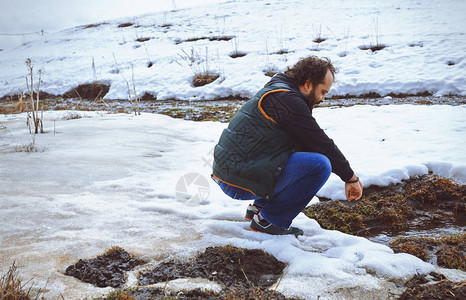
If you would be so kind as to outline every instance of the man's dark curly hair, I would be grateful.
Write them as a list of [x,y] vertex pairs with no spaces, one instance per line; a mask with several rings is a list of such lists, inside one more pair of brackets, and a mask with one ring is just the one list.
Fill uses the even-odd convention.
[[284,73],[294,79],[299,86],[303,85],[309,79],[312,83],[313,87],[317,86],[318,84],[323,83],[327,70],[330,70],[334,78],[335,78],[336,69],[328,58],[319,58],[316,56],[310,56],[299,61],[292,67],[287,69]]

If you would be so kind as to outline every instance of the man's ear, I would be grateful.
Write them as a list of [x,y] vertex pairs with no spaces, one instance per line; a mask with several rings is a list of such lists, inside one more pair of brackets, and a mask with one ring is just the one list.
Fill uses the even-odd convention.
[[312,83],[308,78],[305,83],[305,86],[308,91],[312,91],[313,87]]

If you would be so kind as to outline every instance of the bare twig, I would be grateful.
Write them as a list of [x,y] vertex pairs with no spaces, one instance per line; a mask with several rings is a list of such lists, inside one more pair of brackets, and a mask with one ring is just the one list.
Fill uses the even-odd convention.
[[136,89],[134,77],[134,69],[133,65],[131,65],[132,73],[132,81],[134,94],[136,107],[135,108],[135,116],[137,111],[137,115],[140,115],[139,104],[139,98],[138,100]]

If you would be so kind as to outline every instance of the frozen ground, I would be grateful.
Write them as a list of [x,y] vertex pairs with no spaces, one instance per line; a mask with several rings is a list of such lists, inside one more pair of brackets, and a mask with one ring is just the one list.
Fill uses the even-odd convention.
[[[418,273],[430,272],[435,267],[409,255],[393,253],[388,247],[358,237],[321,229],[317,223],[301,215],[294,222],[305,230],[305,237],[272,237],[250,231],[242,216],[248,203],[229,200],[209,179],[213,148],[225,123],[178,120],[155,114],[133,115],[78,112],[83,118],[67,120],[71,113],[46,111],[44,123],[47,133],[36,136],[36,153],[19,152],[32,142],[26,127],[26,114],[0,116],[0,272],[4,272],[15,259],[24,278],[35,277],[35,286],[48,288],[47,298],[75,299],[107,292],[62,274],[66,267],[81,258],[93,257],[116,245],[156,263],[166,258],[187,258],[211,245],[233,244],[240,247],[264,249],[289,265],[278,289],[288,296],[294,295],[309,299],[318,295],[323,299],[383,299],[398,291],[397,282]],[[464,30],[465,1],[341,1],[257,1],[237,0],[222,4],[115,20],[70,29],[50,35],[45,39],[0,52],[0,96],[25,91],[26,59],[33,58],[35,69],[43,70],[41,91],[59,95],[80,84],[100,80],[112,84],[106,99],[127,98],[127,88],[124,78],[131,82],[133,66],[135,85],[139,94],[149,92],[161,99],[206,99],[234,95],[249,97],[269,79],[264,73],[265,69],[283,70],[300,58],[313,54],[330,57],[340,69],[331,95],[357,95],[373,92],[380,94],[429,92],[438,95],[451,93],[465,96],[466,81]],[[385,185],[430,171],[466,184],[466,106],[435,105],[431,106],[389,105],[315,109],[316,118],[345,154],[364,183]],[[197,88],[191,86],[193,72],[181,55],[192,51],[200,55],[193,66],[196,71],[206,67],[222,76],[211,84]],[[318,195],[336,199],[343,199],[343,183],[333,175]],[[359,46],[375,43],[377,39],[389,47],[380,51],[360,50]],[[185,41],[191,38],[235,36],[231,41]],[[236,46],[248,55],[235,59],[228,57]],[[466,279],[465,272],[448,271],[453,280]],[[326,41],[319,44],[311,41],[320,34]],[[117,27],[124,22],[133,22],[132,27]],[[151,38],[139,43],[136,38]],[[287,54],[272,54],[287,49]]]
[[[233,95],[249,97],[269,79],[263,71],[282,71],[299,59],[312,54],[331,58],[339,69],[338,81],[328,95],[358,95],[374,92],[383,96],[392,93],[416,94],[425,91],[437,95],[451,94],[466,95],[465,22],[466,2],[461,0],[360,1],[335,0],[326,2],[301,0],[273,1],[236,0],[213,5],[175,11],[156,13],[116,20],[109,20],[65,30],[15,48],[0,51],[0,96],[26,91],[25,77],[28,73],[24,62],[28,57],[34,61],[36,70],[42,69],[42,91],[59,95],[80,84],[98,80],[110,83],[111,87],[105,99],[127,99],[127,87],[125,79],[131,82],[133,68],[135,85],[140,95],[148,92],[160,99],[210,99]],[[209,71],[221,75],[213,84],[195,88],[191,85],[194,73]],[[359,48],[382,43],[386,48],[376,52]],[[246,56],[234,59],[229,56],[234,51],[245,52]],[[214,41],[208,39],[221,37],[233,39]],[[128,22],[135,24],[128,27],[117,27]],[[320,43],[312,42],[318,37],[326,40]],[[285,54],[276,54],[281,51],[289,52]]]
[[[43,287],[48,279],[48,296],[52,299],[62,293],[66,300],[98,295],[106,291],[63,275],[65,268],[79,259],[92,257],[115,245],[156,263],[166,258],[188,258],[209,246],[231,244],[242,247],[264,249],[289,265],[278,289],[289,296],[294,295],[310,299],[318,294],[323,299],[386,299],[390,291],[400,291],[394,283],[418,273],[431,272],[435,267],[407,254],[395,254],[386,246],[358,237],[321,229],[316,222],[301,215],[293,222],[305,231],[305,237],[273,237],[250,231],[243,217],[247,202],[231,200],[209,179],[213,148],[225,124],[216,122],[197,122],[174,119],[163,115],[145,114],[136,117],[132,115],[78,112],[82,118],[67,120],[68,112],[45,112],[45,133],[36,136],[37,153],[17,152],[21,147],[29,144],[31,140],[25,122],[26,114],[0,116],[0,151],[2,157],[0,179],[0,217],[2,224],[0,231],[0,270],[5,270],[15,260],[26,278],[34,275],[36,285]],[[397,182],[414,174],[423,174],[429,171],[466,183],[465,125],[466,107],[441,105],[429,106],[398,105],[394,106],[356,106],[345,108],[319,108],[315,110],[316,117],[345,153],[365,185]],[[318,195],[340,200],[343,196],[343,183],[333,175]],[[451,272],[452,280],[466,279],[465,272]],[[348,131],[348,121],[353,127]]]

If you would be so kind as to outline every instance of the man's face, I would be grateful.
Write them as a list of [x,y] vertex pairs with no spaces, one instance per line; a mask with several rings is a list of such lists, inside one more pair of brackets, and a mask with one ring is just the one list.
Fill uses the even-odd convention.
[[314,87],[310,81],[306,81],[304,85],[300,87],[301,92],[309,99],[309,107],[313,108],[318,105],[324,101],[326,95],[330,89],[333,83],[334,79],[332,73],[328,69],[323,82]]

